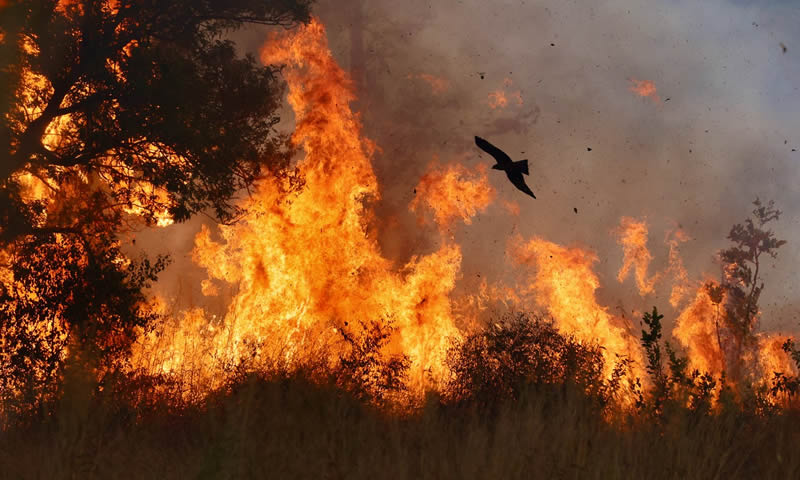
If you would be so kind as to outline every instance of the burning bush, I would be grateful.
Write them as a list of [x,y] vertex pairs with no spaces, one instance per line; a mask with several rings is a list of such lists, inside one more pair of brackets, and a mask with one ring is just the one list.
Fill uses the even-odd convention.
[[472,405],[482,409],[493,409],[503,402],[518,399],[522,393],[532,387],[567,386],[576,387],[603,406],[609,404],[624,386],[621,382],[627,364],[623,358],[613,369],[615,373],[610,379],[605,376],[605,362],[600,345],[581,343],[574,338],[558,331],[553,323],[542,320],[538,315],[519,314],[515,316],[508,316],[455,343],[448,358],[448,366],[453,376],[445,388],[445,396],[448,402],[464,405]]

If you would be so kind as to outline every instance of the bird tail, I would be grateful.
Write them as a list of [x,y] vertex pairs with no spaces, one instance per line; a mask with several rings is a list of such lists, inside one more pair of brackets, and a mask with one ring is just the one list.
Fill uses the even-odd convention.
[[529,175],[528,161],[527,159],[525,160],[517,161],[513,162],[513,168],[515,171],[519,171],[525,175]]

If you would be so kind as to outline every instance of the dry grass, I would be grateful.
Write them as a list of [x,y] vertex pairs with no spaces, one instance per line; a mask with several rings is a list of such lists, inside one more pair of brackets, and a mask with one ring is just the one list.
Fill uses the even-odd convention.
[[733,413],[707,417],[684,412],[673,414],[660,426],[634,419],[606,422],[584,395],[564,386],[529,386],[517,400],[505,403],[491,416],[479,415],[475,409],[448,407],[432,396],[420,411],[410,416],[389,415],[375,410],[334,388],[294,378],[277,380],[248,380],[227,393],[210,397],[203,405],[176,411],[126,412],[111,402],[94,399],[79,382],[65,388],[65,394],[52,413],[29,427],[9,430],[0,436],[0,478],[83,479],[290,478],[382,479],[555,478],[800,478],[800,455],[796,454],[800,433],[800,420],[794,414],[765,418]]

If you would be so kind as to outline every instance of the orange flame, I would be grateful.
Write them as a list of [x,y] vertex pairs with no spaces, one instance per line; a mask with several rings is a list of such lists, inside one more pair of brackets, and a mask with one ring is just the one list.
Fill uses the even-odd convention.
[[607,373],[611,372],[620,356],[634,360],[634,371],[644,379],[640,350],[637,339],[626,330],[622,319],[615,317],[597,302],[595,292],[601,285],[591,266],[598,260],[594,253],[577,247],[567,248],[536,237],[525,244],[516,241],[512,249],[512,256],[518,262],[535,268],[536,274],[530,274],[524,291],[533,294],[538,305],[549,310],[560,330],[586,342],[596,342],[603,347]]
[[[381,256],[376,240],[368,235],[367,226],[373,214],[363,201],[378,196],[378,187],[371,163],[372,144],[361,137],[361,124],[348,106],[353,99],[352,82],[331,56],[322,24],[315,21],[287,35],[275,38],[262,51],[263,62],[285,64],[290,91],[288,99],[296,115],[294,142],[305,150],[305,157],[296,167],[303,186],[294,189],[288,181],[266,180],[259,184],[246,205],[249,214],[238,224],[220,228],[221,241],[213,240],[211,231],[205,228],[197,237],[193,259],[206,269],[211,280],[235,285],[237,292],[215,332],[202,331],[210,345],[201,370],[208,371],[214,357],[236,362],[255,353],[266,358],[281,356],[288,362],[323,344],[337,353],[337,329],[352,328],[361,321],[380,321],[392,324],[395,329],[389,353],[405,353],[411,361],[410,384],[418,390],[445,379],[444,359],[450,340],[459,336],[449,297],[459,273],[461,255],[459,246],[446,243],[434,254],[414,258],[398,272],[392,270],[390,261]],[[157,371],[171,372],[172,364],[162,364]],[[198,335],[190,332],[177,337],[184,338]]]
[[688,273],[684,265],[680,252],[680,244],[688,241],[689,237],[683,230],[677,229],[668,236],[667,243],[669,247],[669,269],[673,274],[674,283],[670,295],[670,304],[676,309],[684,297],[688,294],[690,289]]
[[479,212],[484,211],[491,202],[494,196],[494,191],[489,183],[486,165],[478,165],[476,173],[459,164],[452,164],[442,167],[436,164],[432,164],[415,189],[416,195],[410,206],[412,211],[420,213],[423,208],[427,208],[433,212],[435,222],[442,229],[449,227],[453,221],[460,218],[465,224],[471,224],[471,218]]
[[711,298],[706,288],[702,286],[698,290],[694,299],[682,312],[677,319],[672,334],[683,346],[687,352],[689,360],[689,366],[692,370],[696,369],[702,372],[708,372],[719,377],[725,369],[724,358],[721,345],[720,333],[723,311],[724,299],[717,303]]
[[630,271],[634,270],[637,285],[640,295],[644,296],[652,292],[659,275],[648,278],[648,269],[652,256],[647,247],[648,233],[648,227],[645,221],[638,221],[629,217],[623,217],[617,230],[618,242],[623,248],[624,260],[617,277],[619,282],[623,282]]
[[[273,39],[261,51],[264,63],[283,64],[296,124],[293,141],[305,154],[292,177],[262,179],[242,205],[248,213],[238,224],[203,230],[196,236],[193,260],[205,269],[208,277],[201,284],[204,295],[221,297],[220,292],[233,292],[220,318],[198,308],[175,315],[179,321],[163,326],[164,331],[142,336],[134,352],[134,366],[155,373],[178,374],[189,371],[203,390],[220,384],[225,368],[247,362],[280,362],[291,365],[321,351],[329,363],[343,350],[339,332],[355,330],[361,321],[380,321],[395,328],[386,352],[407,354],[411,364],[409,387],[417,394],[448,379],[445,358],[450,342],[463,336],[458,326],[468,325],[492,302],[521,305],[528,302],[547,309],[561,332],[601,346],[609,376],[622,357],[632,360],[631,373],[645,381],[647,377],[638,338],[627,323],[598,302],[596,293],[601,284],[593,268],[598,259],[594,252],[582,248],[561,246],[538,237],[529,240],[511,239],[510,257],[526,270],[517,288],[491,286],[482,278],[476,295],[453,299],[462,259],[460,247],[443,235],[437,252],[413,258],[398,270],[381,252],[369,229],[374,213],[369,200],[379,197],[379,188],[372,164],[373,145],[362,136],[360,118],[349,107],[354,98],[351,80],[331,56],[322,24],[316,21]],[[484,166],[472,172],[459,163],[443,166],[433,164],[417,185],[417,196],[410,205],[412,211],[430,210],[441,230],[459,219],[467,224],[490,204],[494,195]],[[725,368],[716,326],[723,300],[715,303],[703,287],[678,318],[673,333],[689,354],[691,367],[719,376]],[[622,282],[632,270],[642,296],[653,291],[661,274],[650,276],[647,269],[653,257],[647,249],[648,226],[645,222],[623,217],[618,231],[625,258],[618,277]],[[690,287],[678,248],[688,237],[680,229],[668,235],[670,271],[676,279],[670,298],[675,306]],[[778,340],[763,337],[759,353],[763,371],[787,366],[776,347]]]
[[786,335],[774,334],[763,334],[758,336],[757,341],[758,356],[757,360],[759,381],[766,385],[770,385],[776,373],[781,373],[788,376],[798,376],[797,367],[789,356],[782,348],[788,337]]

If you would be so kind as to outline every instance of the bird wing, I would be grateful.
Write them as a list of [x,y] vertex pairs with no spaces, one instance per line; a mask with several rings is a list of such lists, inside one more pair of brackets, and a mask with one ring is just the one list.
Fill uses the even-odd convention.
[[512,184],[516,186],[519,190],[529,195],[535,199],[535,195],[532,191],[527,185],[522,175],[522,173],[518,172],[506,172],[508,177]]
[[524,160],[513,162],[513,169],[522,173],[525,175],[529,175],[528,159]]
[[477,146],[489,154],[496,159],[497,163],[501,165],[506,165],[512,162],[511,158],[504,152],[486,140],[480,137],[475,136],[475,142]]

